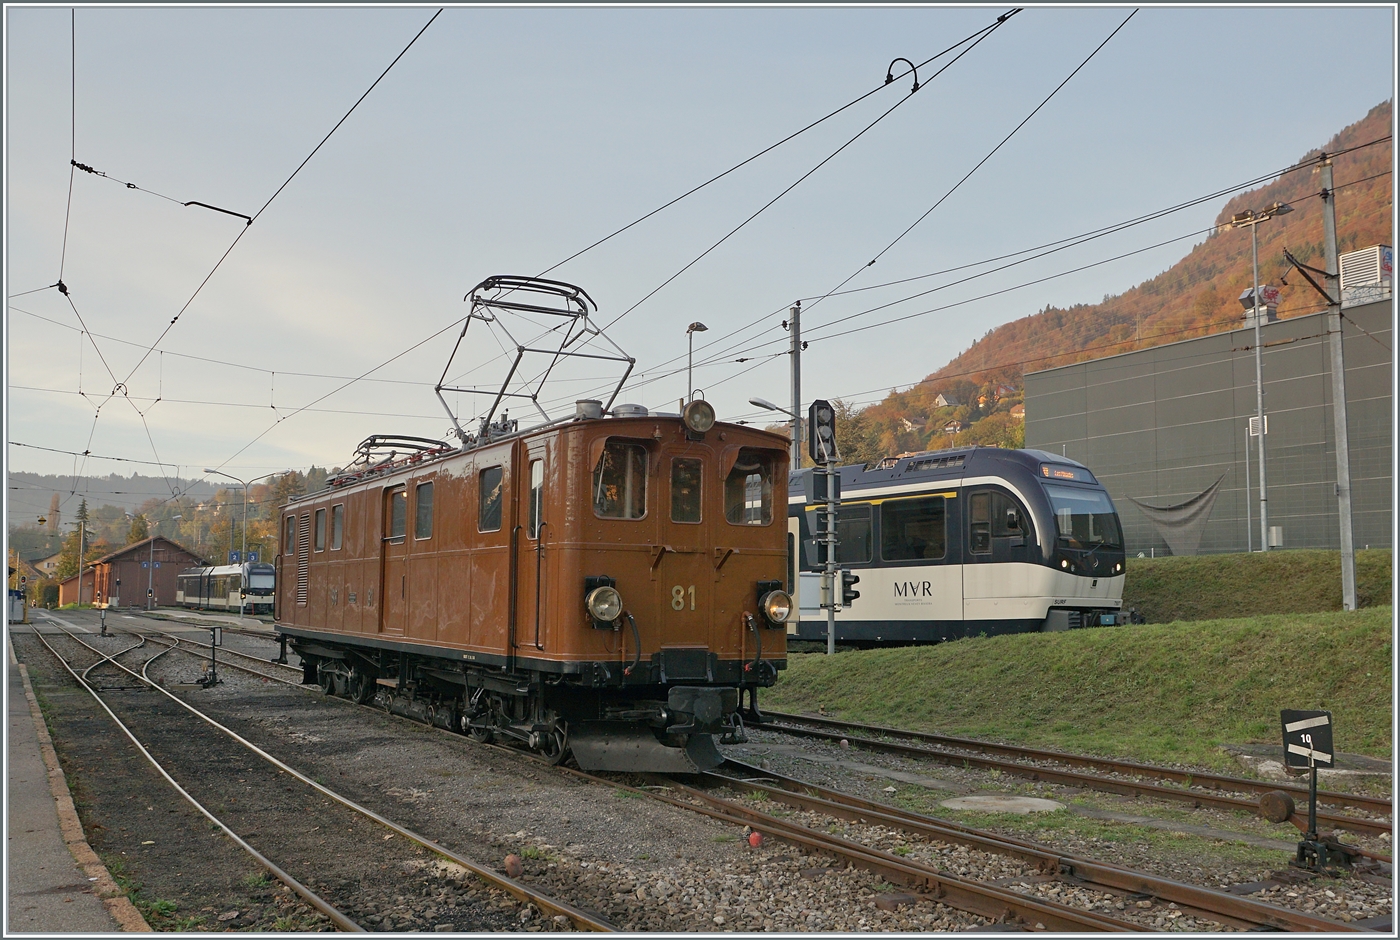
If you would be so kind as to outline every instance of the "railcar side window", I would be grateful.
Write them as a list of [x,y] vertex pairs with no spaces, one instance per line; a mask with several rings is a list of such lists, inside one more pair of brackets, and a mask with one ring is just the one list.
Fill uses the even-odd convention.
[[530,474],[531,484],[529,504],[529,515],[527,531],[527,537],[531,539],[538,539],[542,521],[543,479],[543,460],[531,460],[530,465]]
[[984,491],[971,494],[969,502],[970,507],[969,524],[970,548],[972,553],[979,554],[991,552],[991,493]]
[[390,501],[387,537],[391,541],[404,539],[406,532],[407,498],[406,488],[399,487],[390,494]]
[[502,525],[502,507],[503,467],[497,466],[482,470],[479,476],[479,505],[478,530],[484,532],[500,530]]
[[701,460],[690,458],[673,458],[671,469],[671,518],[673,522],[690,523],[700,523],[702,518],[702,472],[703,464]]
[[417,485],[415,489],[415,539],[420,540],[427,539],[432,536],[433,522],[433,482],[424,482]]
[[[873,532],[872,525],[873,513],[871,504],[858,505],[844,504],[839,510],[837,524],[838,545],[837,550],[838,564],[869,564],[873,557]],[[820,564],[820,549],[817,514],[820,510],[814,507],[806,510],[809,531],[814,536],[808,540],[807,553],[809,564],[815,567]]]
[[593,472],[593,503],[596,516],[606,518],[641,519],[646,513],[647,452],[644,445],[609,439]]
[[315,510],[315,530],[314,550],[317,552],[324,552],[326,545],[326,510],[323,508]]
[[738,525],[767,525],[772,522],[773,510],[773,493],[772,488],[773,460],[760,451],[749,448],[742,448],[725,482],[725,515],[728,523]]
[[284,554],[291,556],[296,553],[296,521],[294,515],[288,515],[285,520],[284,535],[283,542]]
[[882,556],[885,561],[910,560],[937,560],[945,557],[947,541],[945,497],[940,496],[885,501],[881,504]]
[[342,549],[344,524],[344,504],[337,504],[332,507],[331,538],[330,550],[337,551]]

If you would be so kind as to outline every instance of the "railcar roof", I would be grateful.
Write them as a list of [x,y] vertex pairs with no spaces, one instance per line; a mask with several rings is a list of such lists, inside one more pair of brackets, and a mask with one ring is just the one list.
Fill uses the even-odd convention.
[[[1043,462],[1088,469],[1085,465],[1065,456],[1034,449],[1017,450],[979,446],[921,453],[899,458],[891,464],[886,461],[868,470],[863,464],[839,467],[842,493],[862,488],[894,482],[939,481],[989,473],[1004,472],[1008,466],[1020,466],[1035,475]],[[795,495],[803,492],[802,475],[812,472],[812,467],[790,473],[790,493]]]
[[[493,446],[561,431],[582,424],[605,425],[609,428],[618,427],[618,435],[642,438],[652,437],[650,431],[631,430],[661,420],[674,423],[681,423],[680,413],[651,412],[645,415],[609,416],[598,418],[577,418],[516,431],[473,446],[423,454],[413,454],[381,467],[362,470],[357,478],[344,480],[337,485],[328,485],[319,490],[290,498],[287,505],[324,497],[327,493],[342,493],[349,492],[366,483],[420,470],[464,455],[486,450]],[[770,439],[766,442],[770,447],[787,452],[790,440],[784,435],[750,426],[717,421],[704,437],[709,440],[720,433],[741,435],[748,440]]]

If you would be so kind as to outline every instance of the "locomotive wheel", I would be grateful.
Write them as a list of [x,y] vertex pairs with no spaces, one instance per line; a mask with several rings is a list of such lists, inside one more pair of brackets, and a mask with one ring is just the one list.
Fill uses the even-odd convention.
[[489,744],[495,741],[495,737],[494,733],[490,728],[470,727],[468,729],[469,736],[474,740],[483,743]]
[[335,694],[335,675],[323,666],[318,672],[318,684],[323,693],[329,697]]
[[351,673],[347,683],[347,692],[350,699],[358,704],[366,704],[371,701],[376,690],[374,681],[367,675],[359,669],[355,669]]
[[557,765],[562,762],[569,752],[568,743],[567,726],[561,722],[555,724],[551,731],[542,737],[540,743],[540,751],[550,765]]

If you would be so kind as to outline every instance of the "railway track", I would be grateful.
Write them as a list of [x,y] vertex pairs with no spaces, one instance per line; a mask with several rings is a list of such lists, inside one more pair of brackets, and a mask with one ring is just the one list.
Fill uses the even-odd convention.
[[[762,800],[781,803],[806,812],[899,830],[931,841],[950,842],[1017,859],[1040,870],[1042,880],[1089,885],[1107,893],[1157,899],[1228,925],[1246,929],[1278,929],[1294,931],[1363,931],[1350,925],[1204,887],[1179,882],[1115,865],[1056,852],[1042,845],[951,823],[813,784],[728,759],[718,772],[704,775],[704,783],[749,795],[762,794]],[[750,815],[754,826],[771,826],[775,817],[748,809],[740,811]],[[705,800],[713,799],[692,787],[691,792]]]
[[[1216,792],[1221,790],[1263,794],[1278,789],[1307,799],[1308,788],[1211,774],[1202,774],[1152,766],[919,732],[914,732],[831,719],[766,711],[772,722],[758,726],[761,730],[833,742],[846,741],[854,747],[957,766],[973,766],[1041,781],[1052,782],[1139,797],[1144,796],[1257,814],[1258,802]],[[1392,833],[1392,821],[1319,810],[1318,825],[1371,834]],[[1363,795],[1318,791],[1319,803],[1351,807],[1388,815],[1392,812],[1391,800]],[[1090,768],[1100,773],[1061,769],[1065,766]],[[1169,781],[1174,785],[1144,782],[1140,777]],[[848,729],[863,732],[858,735],[827,729]]]
[[[71,656],[62,655],[38,629],[33,634],[84,690],[88,692],[135,746],[142,755],[182,796],[261,866],[331,920],[341,930],[363,932],[364,928],[263,854],[181,785],[141,738],[130,715],[124,722],[101,692],[128,691],[134,688],[151,689],[237,746],[242,753],[255,755],[268,765],[273,777],[259,789],[273,793],[285,787],[285,777],[293,778],[345,810],[457,865],[524,904],[529,904],[552,916],[564,916],[578,930],[610,932],[616,928],[597,916],[578,909],[460,855],[329,788],[273,756],[203,712],[169,692],[148,676],[149,666],[166,653],[181,647],[171,645],[145,660],[139,673],[116,660],[146,645],[148,636],[114,653],[102,651],[60,624],[61,634],[84,649],[93,661],[84,667],[74,667]],[[143,707],[140,711],[149,722],[149,711],[160,711],[161,734],[167,737],[174,733],[169,725],[181,712],[168,708],[154,710]],[[101,685],[95,675],[115,670],[141,685]]]

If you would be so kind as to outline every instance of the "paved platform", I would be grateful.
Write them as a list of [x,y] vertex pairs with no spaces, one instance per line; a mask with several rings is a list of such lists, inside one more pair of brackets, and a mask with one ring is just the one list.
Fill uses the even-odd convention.
[[7,834],[5,857],[7,912],[5,935],[32,934],[115,933],[121,931],[149,932],[150,928],[115,882],[87,843],[49,737],[37,712],[24,668],[16,662],[10,642],[10,631],[30,632],[34,625],[12,624],[6,634],[8,763],[6,780]]

